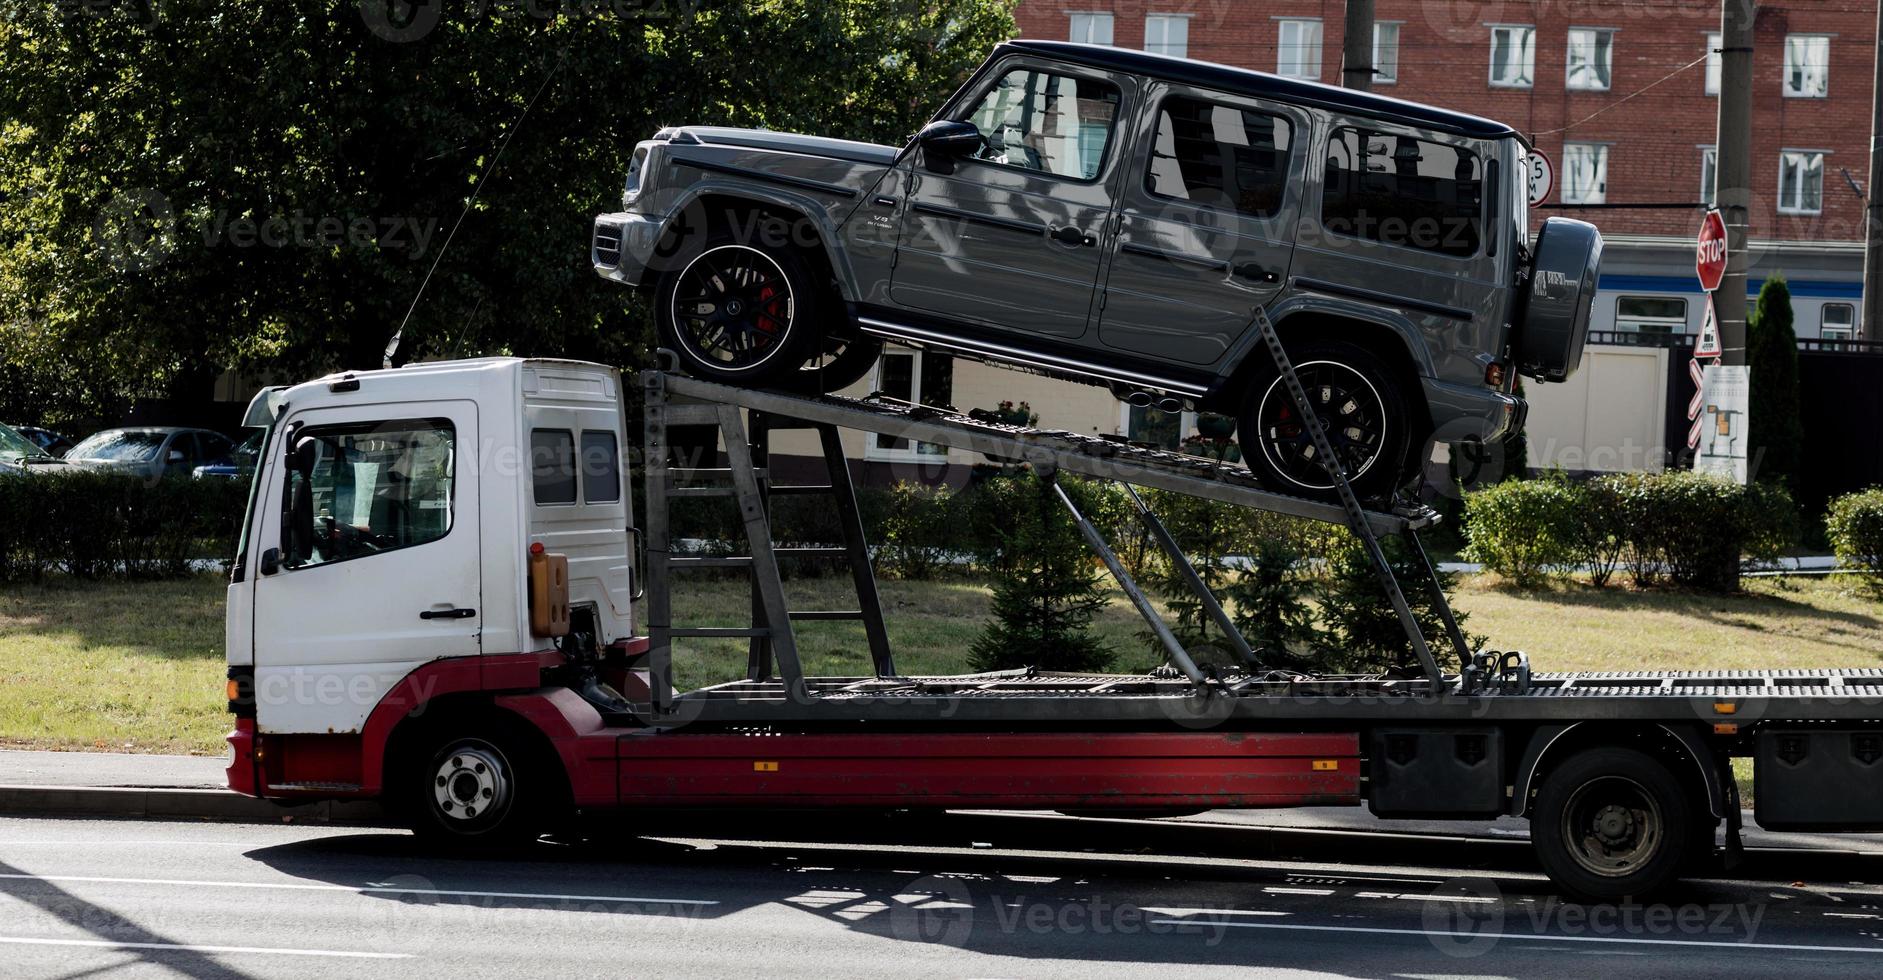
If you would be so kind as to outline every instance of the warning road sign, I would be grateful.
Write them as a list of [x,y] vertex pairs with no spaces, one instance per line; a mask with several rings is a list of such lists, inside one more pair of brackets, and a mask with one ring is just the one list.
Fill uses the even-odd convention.
[[1693,358],[1720,358],[1723,354],[1720,331],[1712,293],[1707,292],[1700,334],[1693,354]]

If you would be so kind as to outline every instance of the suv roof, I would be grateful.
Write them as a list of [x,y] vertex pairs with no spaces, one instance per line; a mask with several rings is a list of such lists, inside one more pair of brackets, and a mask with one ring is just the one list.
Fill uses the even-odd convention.
[[1057,41],[1022,39],[1005,43],[995,50],[995,56],[1012,51],[1030,52],[1077,63],[1139,75],[1150,76],[1235,93],[1402,122],[1424,128],[1480,139],[1522,138],[1521,134],[1505,124],[1481,117],[1359,91],[1269,74],[1264,72],[1110,46]]

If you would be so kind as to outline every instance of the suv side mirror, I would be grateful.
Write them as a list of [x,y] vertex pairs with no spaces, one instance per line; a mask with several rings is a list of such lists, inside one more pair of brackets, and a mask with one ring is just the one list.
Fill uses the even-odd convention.
[[924,164],[930,170],[941,173],[952,173],[955,161],[969,156],[981,149],[985,141],[977,127],[969,122],[957,120],[936,120],[925,125],[916,138],[924,154]]

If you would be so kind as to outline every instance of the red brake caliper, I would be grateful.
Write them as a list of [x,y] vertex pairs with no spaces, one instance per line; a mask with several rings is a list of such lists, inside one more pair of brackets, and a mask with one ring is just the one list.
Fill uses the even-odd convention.
[[775,302],[779,295],[774,287],[768,285],[761,287],[758,296],[758,301],[761,315],[755,318],[757,327],[766,333],[775,334],[777,330],[777,324],[783,321],[774,308]]

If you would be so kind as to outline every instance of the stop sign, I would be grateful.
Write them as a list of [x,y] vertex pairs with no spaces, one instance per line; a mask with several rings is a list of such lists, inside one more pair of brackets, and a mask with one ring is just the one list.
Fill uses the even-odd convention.
[[1699,233],[1696,250],[1696,271],[1703,290],[1710,292],[1718,288],[1722,280],[1726,265],[1727,233],[1720,211],[1711,208],[1706,214]]

